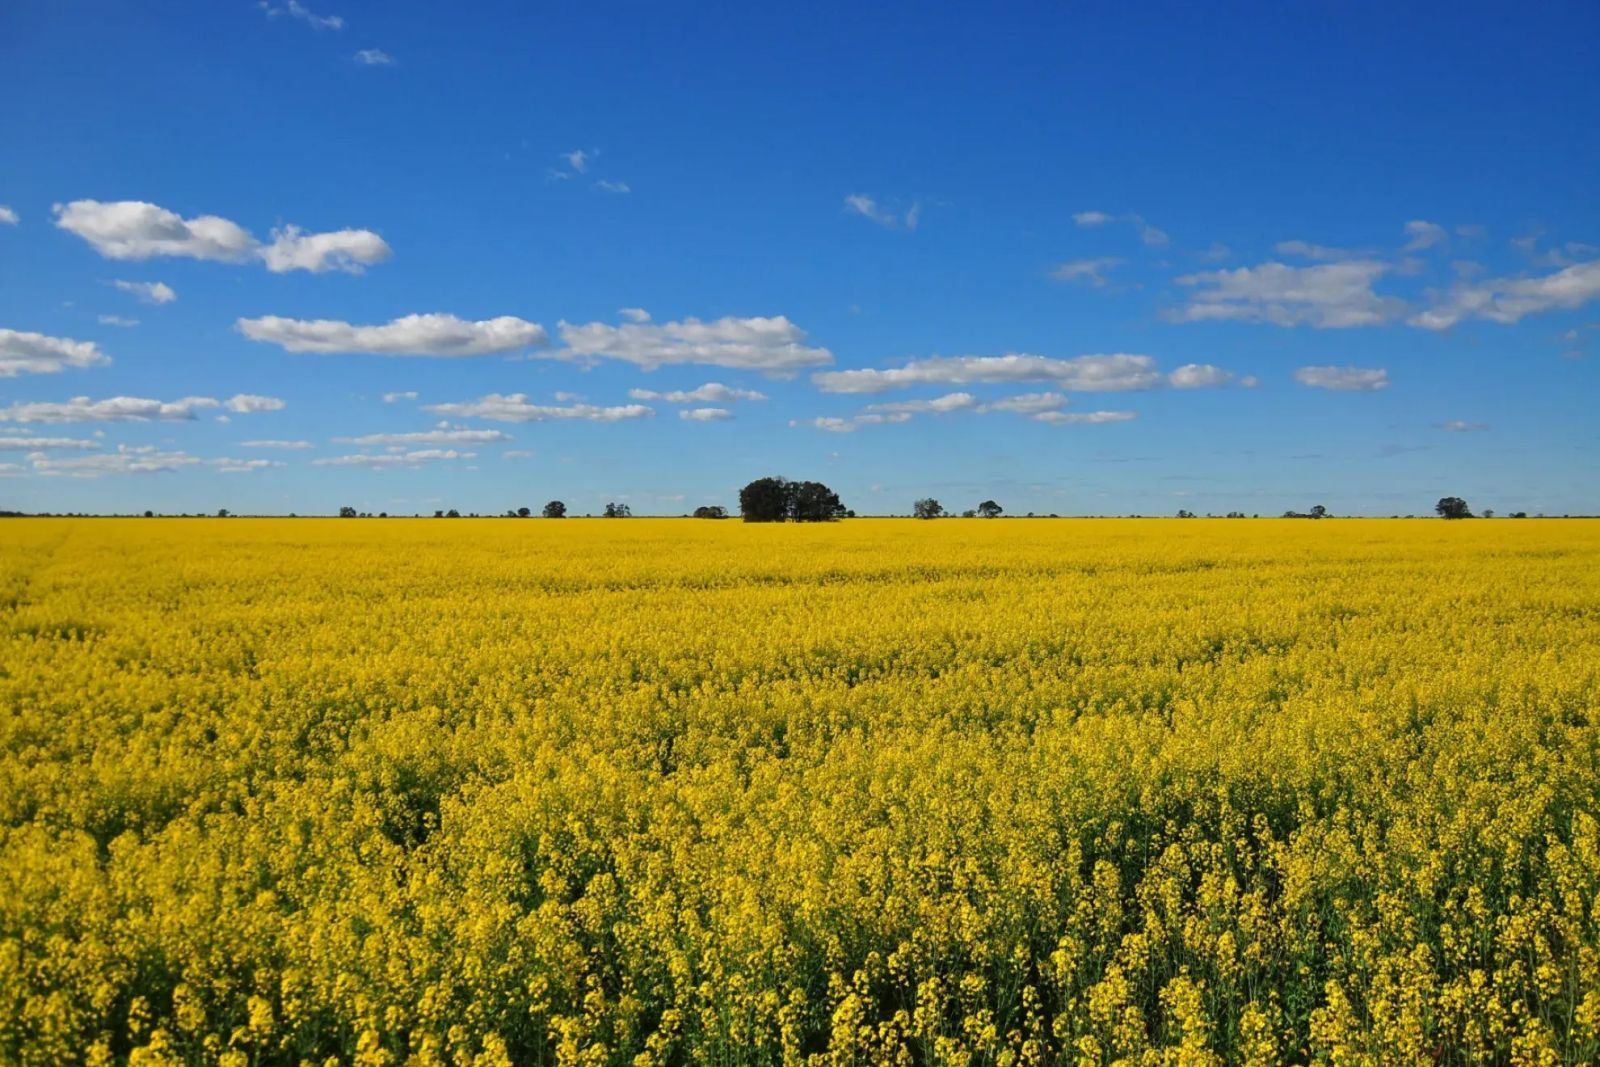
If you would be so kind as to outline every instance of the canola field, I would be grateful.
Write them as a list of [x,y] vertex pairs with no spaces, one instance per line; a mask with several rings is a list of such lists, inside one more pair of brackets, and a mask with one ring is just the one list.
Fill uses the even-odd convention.
[[853,521],[815,526],[639,520],[15,520],[0,526],[0,1064],[293,1065],[1060,1064],[1195,1067],[1230,1064],[1566,1064],[1600,1056],[1600,521]]

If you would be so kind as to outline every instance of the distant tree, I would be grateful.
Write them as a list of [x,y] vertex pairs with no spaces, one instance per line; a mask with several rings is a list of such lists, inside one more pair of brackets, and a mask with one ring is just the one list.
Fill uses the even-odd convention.
[[602,517],[609,518],[616,518],[631,517],[631,507],[627,504],[610,503],[608,502],[605,507]]
[[791,516],[796,522],[813,522],[834,521],[846,516],[847,509],[843,506],[837,494],[823,483],[812,481],[790,483],[793,493]]
[[341,506],[338,513],[340,518],[350,518],[357,517],[358,513],[356,507],[345,505],[347,506]]
[[516,509],[516,516],[520,518],[527,518],[531,516],[531,509],[525,506],[523,506]]
[[999,517],[1003,511],[1003,507],[991,499],[981,503],[976,510],[979,516],[987,519]]
[[1524,511],[1518,511],[1510,514],[1509,518],[1516,519],[1526,519],[1528,514]]
[[1461,498],[1452,496],[1439,499],[1435,507],[1436,513],[1441,517],[1447,519],[1464,519],[1473,517],[1466,501]]
[[435,510],[434,517],[439,518],[445,517],[445,512],[441,509]]
[[1241,519],[1246,517],[1241,511],[1231,511],[1227,513],[1226,517],[1232,519],[1236,518]]
[[727,511],[725,507],[718,505],[712,505],[710,506],[701,506],[696,508],[693,513],[693,517],[704,519],[722,519],[727,517]]
[[1495,510],[1486,508],[1481,513],[1482,517],[1486,519],[1494,518]]
[[967,509],[962,512],[962,517],[968,519],[977,517],[978,513],[976,509]]
[[459,510],[451,508],[446,512],[445,517],[450,518],[461,518]]
[[560,519],[566,517],[567,510],[566,506],[562,501],[556,500],[551,500],[542,508],[542,517],[549,519]]
[[749,483],[740,491],[739,502],[741,516],[744,522],[779,522],[790,518],[790,503],[791,499],[790,484],[785,478],[775,476],[757,479]]
[[923,498],[914,502],[913,511],[913,517],[920,519],[934,519],[944,516],[944,510],[938,501],[933,498]]
[[1180,509],[1177,513],[1177,517],[1181,519],[1188,519],[1196,517],[1194,513],[1185,509]]
[[150,510],[146,510],[143,514],[143,517],[150,518],[154,517],[154,513]]
[[385,511],[381,511],[378,516],[380,518],[388,518],[388,513]]
[[1312,507],[1307,516],[1312,519],[1321,519],[1328,516],[1327,508],[1319,504]]
[[230,513],[228,509],[222,508],[217,511],[217,517],[222,518],[229,517]]

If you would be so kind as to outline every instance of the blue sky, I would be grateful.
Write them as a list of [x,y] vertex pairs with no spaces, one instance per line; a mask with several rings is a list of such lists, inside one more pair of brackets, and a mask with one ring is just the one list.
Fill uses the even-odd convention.
[[1446,493],[1501,511],[1600,512],[1600,195],[1599,9],[1591,4],[1494,5],[1278,4],[1141,8],[1115,4],[911,5],[410,4],[344,0],[132,3],[20,0],[0,17],[0,509],[270,512],[502,510],[560,497],[578,514],[621,500],[643,515],[735,502],[738,485],[766,473],[825,480],[862,513],[905,513],[924,494],[959,510],[992,496],[1013,513],[1275,512],[1322,503],[1338,514],[1422,513]]

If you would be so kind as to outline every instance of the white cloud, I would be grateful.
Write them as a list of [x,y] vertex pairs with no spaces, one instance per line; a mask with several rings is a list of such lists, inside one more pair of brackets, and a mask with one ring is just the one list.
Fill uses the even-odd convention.
[[1323,329],[1375,325],[1390,321],[1403,313],[1406,306],[1403,300],[1378,295],[1371,287],[1390,267],[1374,260],[1354,260],[1308,267],[1293,267],[1272,261],[1252,268],[1197,273],[1178,277],[1177,284],[1197,288],[1189,304],[1166,313],[1168,318],[1188,322],[1222,320],[1265,322],[1287,327],[1305,324]]
[[1482,432],[1490,429],[1489,423],[1461,420],[1449,420],[1439,424],[1439,428],[1448,432]]
[[177,294],[170,286],[160,282],[139,282],[123,280],[116,280],[111,283],[116,289],[136,296],[141,302],[153,304],[165,304],[177,300]]
[[501,455],[503,459],[512,460],[530,459],[534,457],[535,453],[528,450],[513,449],[503,451]]
[[912,419],[912,414],[907,412],[885,414],[877,413],[859,414],[848,418],[832,417],[817,417],[803,422],[791,421],[790,426],[808,425],[821,430],[837,433],[850,433],[863,426],[881,425],[905,423]]
[[1082,282],[1098,287],[1104,286],[1107,280],[1103,273],[1122,264],[1123,260],[1117,257],[1101,257],[1067,261],[1060,264],[1052,272],[1052,277],[1057,280],[1069,282]]
[[1467,319],[1483,319],[1502,324],[1514,324],[1525,316],[1559,308],[1572,309],[1600,297],[1600,260],[1572,265],[1549,275],[1529,278],[1496,278],[1473,282],[1458,282],[1426,309],[1411,318],[1409,324],[1441,331]]
[[866,369],[814,373],[813,382],[825,393],[869,393],[918,385],[964,385],[994,383],[1047,382],[1069,391],[1131,391],[1155,388],[1162,380],[1150,356],[1118,353],[1061,359],[1028,354],[989,356],[934,357],[912,361],[901,367],[882,370]]
[[1220,386],[1229,382],[1233,377],[1232,373],[1213,365],[1192,363],[1177,368],[1168,375],[1169,384],[1178,389],[1194,389]]
[[429,405],[424,410],[446,416],[508,422],[528,422],[558,420],[576,420],[602,422],[613,422],[654,416],[654,409],[638,404],[605,407],[587,404],[577,404],[565,406],[531,404],[524,393],[507,394],[490,394],[475,401]]
[[1131,421],[1138,417],[1136,412],[1104,410],[1091,412],[1075,413],[1056,411],[1044,411],[1032,416],[1033,420],[1055,425],[1104,424]]
[[136,446],[119,445],[115,452],[81,456],[53,457],[40,452],[28,457],[34,471],[41,475],[86,478],[96,478],[108,475],[169,472],[201,464],[201,460],[182,451],[169,451],[150,446]]
[[1164,231],[1146,222],[1141,218],[1134,216],[1134,220],[1139,229],[1142,242],[1148,246],[1155,247],[1161,247],[1167,245],[1170,240],[1169,235]]
[[641,323],[650,321],[651,316],[647,310],[637,307],[626,307],[619,310],[619,314],[624,318],[632,322]]
[[0,421],[32,423],[179,421],[195,419],[197,411],[219,407],[219,400],[202,397],[188,397],[170,401],[118,396],[96,401],[83,397],[75,397],[64,403],[40,402],[15,403],[0,410]]
[[363,272],[365,266],[381,263],[392,255],[391,247],[375,232],[363,229],[346,229],[333,232],[306,234],[299,227],[291,225],[273,231],[273,242],[261,248],[260,253],[269,271],[276,273],[300,270],[316,273],[334,270],[358,274]]
[[14,377],[24,373],[37,374],[57,373],[69,367],[81,368],[109,364],[111,360],[92,342],[52,337],[38,333],[0,329],[0,378]]
[[100,442],[76,438],[0,436],[0,451],[37,451],[57,449],[83,449],[92,450],[100,447]]
[[354,56],[355,61],[361,65],[374,66],[387,66],[394,65],[396,61],[392,56],[380,49],[362,49],[357,51]]
[[209,465],[215,467],[220,473],[245,473],[272,468],[280,468],[287,465],[281,461],[262,459],[216,458],[204,461]]
[[1116,222],[1125,222],[1135,227],[1139,232],[1141,241],[1148,246],[1157,247],[1168,245],[1170,239],[1167,233],[1148,223],[1141,215],[1132,213],[1118,216],[1095,210],[1076,212],[1072,217],[1074,223],[1080,227],[1100,227]]
[[366,454],[316,458],[311,461],[312,466],[328,466],[343,467],[352,466],[376,469],[417,467],[427,463],[443,461],[470,460],[476,458],[476,453],[445,449],[426,449],[370,455]]
[[266,449],[293,450],[308,450],[314,447],[311,442],[302,440],[289,440],[263,439],[261,440],[249,440],[240,442],[240,447]]
[[19,217],[13,209],[5,205],[0,205],[0,224],[15,225],[19,224]]
[[724,404],[740,400],[758,401],[767,399],[767,395],[758,391],[731,387],[717,382],[710,382],[691,390],[682,390],[663,392],[636,388],[629,391],[629,397],[636,400],[655,401],[679,404],[706,403]]
[[561,154],[560,156],[572,170],[580,174],[586,173],[591,154],[580,149]]
[[382,445],[462,445],[507,442],[513,440],[510,435],[498,430],[453,429],[445,427],[427,431],[392,433],[379,433],[353,437],[340,437],[333,439],[339,443],[367,446]]
[[276,7],[267,0],[259,0],[258,7],[270,18],[275,18],[287,12],[291,17],[305,22],[314,29],[319,30],[326,29],[341,30],[345,21],[339,16],[318,16],[297,0],[289,0],[285,8]]
[[208,215],[187,219],[149,202],[80,200],[54,206],[57,226],[84,239],[106,259],[140,260],[158,257],[179,257],[235,263],[258,259],[275,273],[299,269],[318,272],[334,269],[359,273],[363,266],[381,262],[392,254],[388,245],[373,231],[348,229],[326,233],[306,233],[296,226],[287,226],[273,232],[273,243],[263,246],[250,232],[229,219]]
[[289,352],[324,354],[357,354],[459,357],[494,354],[545,343],[549,337],[542,326],[509,315],[473,323],[448,314],[411,314],[382,325],[360,326],[337,320],[299,320],[273,316],[237,320],[236,327],[252,340],[278,344]]
[[624,181],[602,179],[594,182],[593,187],[597,190],[604,192],[618,194],[626,194],[631,192],[631,188],[628,183]]
[[1258,387],[1260,383],[1258,377],[1251,375],[1247,375],[1239,379],[1238,385],[1242,388],[1252,389]]
[[286,405],[282,399],[266,396],[251,394],[237,394],[226,401],[225,408],[236,413],[259,413],[283,410]]
[[1114,217],[1104,212],[1091,210],[1075,213],[1072,217],[1074,222],[1081,227],[1096,227],[1108,224],[1115,221]]
[[873,404],[868,406],[867,410],[873,412],[925,413],[946,413],[973,408],[978,403],[972,394],[964,392],[957,392],[930,399],[902,401]]
[[389,404],[417,399],[418,393],[412,389],[407,391],[397,391],[384,393],[381,399],[385,404]]
[[1362,368],[1350,366],[1309,366],[1300,368],[1294,374],[1296,380],[1309,387],[1338,391],[1374,391],[1386,388],[1390,385],[1387,370]]
[[242,262],[254,252],[258,242],[244,229],[231,221],[217,216],[200,216],[186,220],[175,213],[143,201],[104,202],[81,200],[54,206],[57,226],[88,241],[103,257],[122,260],[138,260],[161,256],[175,256],[229,262]]
[[862,194],[851,194],[844,197],[844,203],[847,210],[859,215],[887,228],[904,228],[908,230],[916,229],[920,216],[920,204],[914,204],[903,216],[882,206],[872,197]]
[[733,418],[733,413],[726,408],[710,407],[691,408],[678,411],[680,419],[699,422],[724,421]]
[[784,316],[739,318],[727,317],[707,323],[695,318],[657,324],[636,322],[615,326],[598,322],[581,325],[561,322],[559,328],[566,349],[556,355],[562,358],[615,359],[650,368],[672,364],[700,364],[777,373],[833,363],[833,356],[827,349],[803,345],[806,333]]
[[996,411],[1031,415],[1060,408],[1068,403],[1068,398],[1065,394],[1057,392],[1039,392],[1012,396],[987,403],[977,409],[984,413]]
[[1406,223],[1404,229],[1409,240],[1402,250],[1408,252],[1422,251],[1447,242],[1448,234],[1445,228],[1441,225],[1423,220],[1411,220]]

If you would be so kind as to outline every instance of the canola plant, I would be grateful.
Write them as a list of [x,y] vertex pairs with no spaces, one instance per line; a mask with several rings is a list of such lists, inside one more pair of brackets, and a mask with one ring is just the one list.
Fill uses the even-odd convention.
[[15,520],[0,531],[0,1064],[269,1065],[1059,1064],[1194,1067],[1229,1064],[1565,1064],[1600,1058],[1600,522],[857,520],[815,527],[639,520]]

